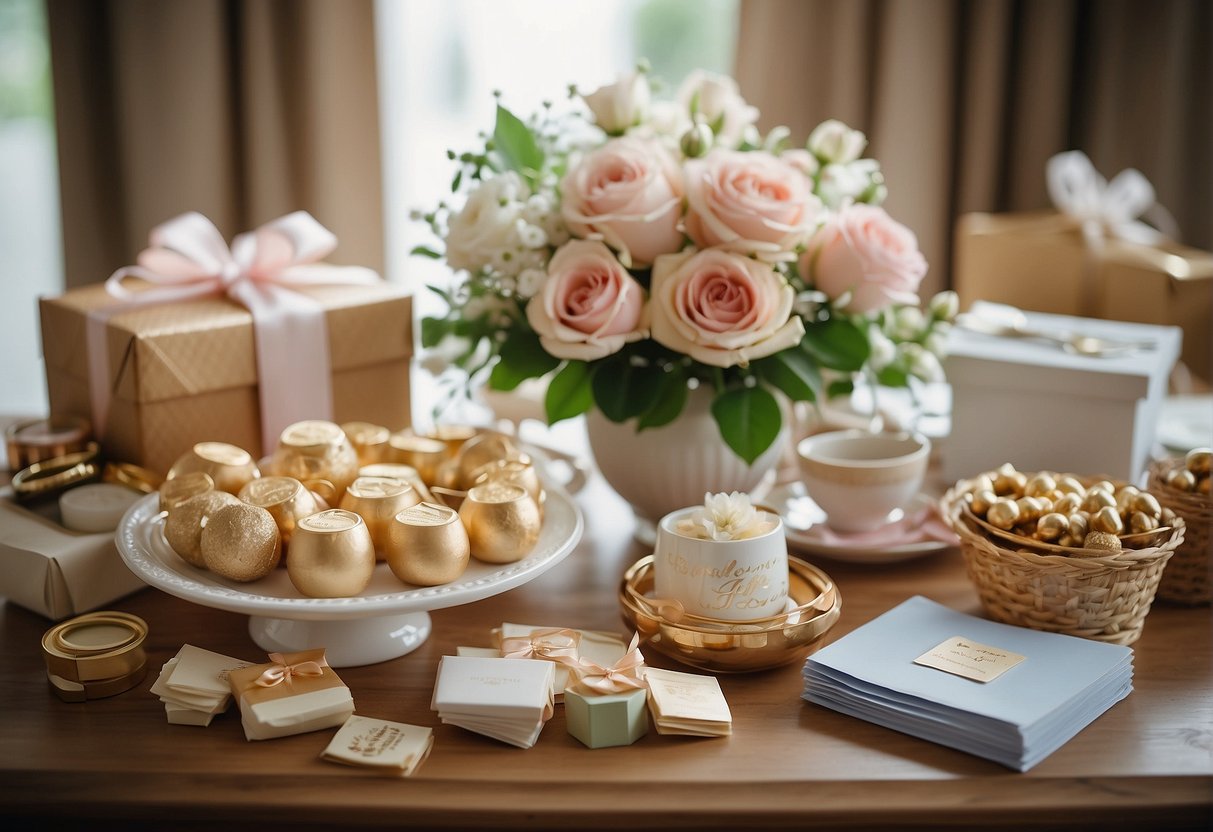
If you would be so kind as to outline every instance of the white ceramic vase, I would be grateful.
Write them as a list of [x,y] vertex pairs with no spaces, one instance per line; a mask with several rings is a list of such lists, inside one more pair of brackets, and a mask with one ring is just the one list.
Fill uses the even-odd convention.
[[706,493],[752,492],[777,465],[790,435],[789,408],[784,408],[783,426],[774,443],[749,466],[726,445],[710,410],[712,395],[711,389],[699,388],[691,391],[684,411],[670,424],[637,432],[634,419],[624,423],[613,423],[594,408],[586,414],[587,437],[597,466],[608,483],[633,508],[637,521],[636,537],[650,545],[656,540],[656,524],[667,514],[679,509],[702,504]]

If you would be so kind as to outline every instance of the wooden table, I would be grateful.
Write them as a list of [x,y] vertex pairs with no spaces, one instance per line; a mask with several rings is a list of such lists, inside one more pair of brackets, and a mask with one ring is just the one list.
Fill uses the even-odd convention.
[[[0,608],[0,816],[21,821],[48,820],[96,829],[282,829],[394,827],[611,829],[870,828],[1208,828],[1213,817],[1213,668],[1210,608],[1155,607],[1135,651],[1135,691],[1027,774],[805,703],[799,664],[763,673],[719,678],[734,715],[734,736],[723,740],[648,735],[632,747],[587,750],[568,734],[559,708],[532,750],[520,750],[438,722],[429,705],[437,661],[460,645],[486,645],[490,628],[504,621],[624,631],[614,592],[625,568],[646,553],[631,539],[632,521],[624,503],[596,476],[577,498],[586,516],[585,538],[564,563],[522,588],[480,603],[434,612],[434,635],[411,655],[375,666],[341,669],[361,714],[434,727],[437,742],[430,758],[412,779],[382,779],[318,760],[332,730],[262,742],[246,742],[234,707],[207,728],[169,725],[148,680],[125,695],[81,704],[60,703],[48,690],[38,641],[50,622],[10,603]],[[843,616],[829,641],[918,593],[966,613],[981,614],[958,551],[898,564],[866,567],[815,561],[834,578],[843,596]],[[246,631],[247,617],[198,606],[148,588],[110,606],[142,616],[149,624],[149,668],[156,669],[186,643],[254,661],[262,657]],[[680,668],[653,652],[650,664]]]

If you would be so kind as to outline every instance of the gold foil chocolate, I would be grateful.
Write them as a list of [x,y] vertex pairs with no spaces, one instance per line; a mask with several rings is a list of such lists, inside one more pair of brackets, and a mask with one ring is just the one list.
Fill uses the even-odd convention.
[[501,459],[508,459],[518,454],[519,450],[514,441],[504,434],[496,431],[484,431],[464,442],[456,458],[458,475],[458,481],[453,487],[465,489],[473,485],[475,473],[484,466]]
[[451,459],[457,456],[465,443],[477,435],[478,431],[474,426],[466,425],[437,425],[429,433],[430,437],[443,442],[447,445],[448,455]]
[[191,497],[215,490],[213,480],[210,475],[204,472],[196,471],[166,481],[159,487],[159,506],[161,511],[168,511]]
[[292,477],[301,481],[310,489],[321,480],[332,485],[332,494],[320,493],[329,502],[339,501],[349,484],[356,478],[359,466],[358,455],[346,434],[336,423],[321,420],[308,420],[292,424],[283,431],[270,462],[270,474]]
[[399,432],[390,436],[387,461],[410,466],[417,470],[418,474],[428,486],[436,482],[439,468],[447,458],[447,445],[443,442],[433,438],[417,436],[409,433]]
[[353,446],[357,454],[360,466],[383,462],[391,432],[387,427],[363,421],[345,422],[340,426]]
[[398,513],[421,502],[421,496],[407,481],[391,477],[359,476],[348,488],[340,503],[340,508],[357,513],[363,520],[369,531],[379,559],[385,560],[391,526]]
[[291,537],[299,520],[327,508],[318,497],[294,477],[267,476],[251,482],[242,489],[239,496],[242,501],[267,510],[276,523],[284,552],[288,551]]
[[433,586],[450,582],[462,575],[470,561],[470,543],[468,534],[457,512],[449,507],[428,503],[421,503],[398,512],[390,526],[387,548],[387,562],[394,575],[405,583],[420,586]]
[[357,595],[367,587],[374,573],[376,556],[369,530],[358,514],[337,507],[301,519],[296,526],[287,563],[288,576],[299,592],[312,597],[349,597]]
[[478,485],[490,482],[508,482],[522,486],[531,496],[542,510],[546,495],[538,473],[530,458],[524,454],[519,454],[513,458],[497,460],[478,469],[473,476],[473,484]]
[[202,442],[196,444],[176,461],[168,472],[166,479],[172,480],[185,474],[200,471],[211,476],[215,489],[236,495],[247,482],[260,476],[259,468],[248,451],[231,444],[219,442]]
[[245,582],[257,580],[271,573],[280,562],[282,550],[279,530],[276,521],[265,508],[244,503],[222,507],[211,516],[202,531],[200,547],[203,560],[207,569],[230,580]]
[[188,563],[199,568],[206,568],[201,548],[201,535],[210,517],[223,507],[240,504],[240,499],[225,491],[214,490],[190,497],[174,506],[166,515],[163,532],[166,540],[174,551]]
[[435,502],[427,484],[422,480],[418,471],[413,466],[400,463],[380,463],[371,465],[363,466],[359,469],[359,476],[391,477],[404,480],[410,484],[417,490],[423,501],[430,502]]
[[530,552],[538,541],[542,524],[538,506],[532,497],[520,486],[509,483],[494,482],[476,486],[469,490],[459,509],[459,514],[469,537],[471,556],[489,563],[510,563],[520,560]]

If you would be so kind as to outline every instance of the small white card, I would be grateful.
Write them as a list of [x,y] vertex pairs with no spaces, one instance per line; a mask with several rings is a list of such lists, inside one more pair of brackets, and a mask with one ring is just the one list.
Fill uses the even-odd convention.
[[182,646],[177,655],[177,662],[166,681],[167,687],[176,691],[207,696],[225,696],[231,693],[228,681],[229,670],[249,666],[253,663],[244,661],[187,644]]
[[650,705],[659,733],[710,736],[723,736],[731,733],[731,712],[715,677],[651,668],[645,668],[645,678],[649,687]]
[[322,754],[322,759],[332,762],[368,768],[409,777],[428,756],[433,745],[433,736],[431,728],[353,715],[344,723]]
[[982,683],[990,682],[1025,660],[1025,656],[1000,648],[982,644],[960,636],[953,636],[915,659],[915,664],[933,668]]

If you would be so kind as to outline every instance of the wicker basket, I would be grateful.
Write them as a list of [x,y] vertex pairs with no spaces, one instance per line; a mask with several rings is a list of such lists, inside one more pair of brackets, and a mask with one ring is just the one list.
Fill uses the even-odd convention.
[[1184,537],[1184,521],[1178,520],[1169,538],[1161,546],[1080,558],[1005,548],[971,527],[963,516],[963,490],[954,486],[942,499],[943,516],[959,537],[968,573],[989,616],[1000,622],[1123,645],[1133,644],[1140,636],[1167,563]]
[[1165,485],[1168,472],[1185,464],[1181,457],[1154,461],[1150,467],[1147,489],[1156,496],[1163,507],[1169,508],[1185,520],[1187,530],[1184,539],[1169,562],[1161,580],[1157,593],[1158,600],[1187,605],[1209,604],[1213,597],[1213,507],[1213,498],[1207,495],[1177,491]]

